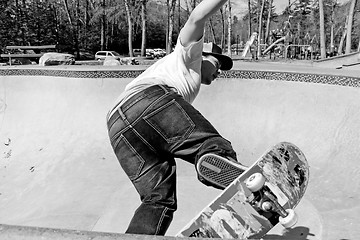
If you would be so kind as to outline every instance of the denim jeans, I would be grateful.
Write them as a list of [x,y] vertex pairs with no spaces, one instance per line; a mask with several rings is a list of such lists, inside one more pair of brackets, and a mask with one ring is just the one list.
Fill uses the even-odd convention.
[[164,235],[170,224],[177,208],[176,189],[176,167],[175,158],[180,158],[194,165],[201,155],[210,152],[236,159],[236,155],[231,146],[230,142],[220,136],[213,126],[190,104],[169,87],[161,85],[155,85],[144,90],[129,99],[113,113],[108,122],[109,137],[114,151],[121,166],[135,187],[140,196],[141,202],[132,219],[126,233],[157,235]]

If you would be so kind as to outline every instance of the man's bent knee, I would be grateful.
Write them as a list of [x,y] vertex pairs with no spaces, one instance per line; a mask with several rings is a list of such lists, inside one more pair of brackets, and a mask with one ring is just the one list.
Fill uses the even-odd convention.
[[230,142],[227,140],[219,136],[220,137],[213,137],[206,140],[200,147],[200,149],[196,157],[195,162],[196,164],[197,162],[201,156],[207,153],[211,153],[216,154],[220,156],[228,158],[230,160],[235,160],[236,162],[237,156],[236,158],[236,153],[233,149]]

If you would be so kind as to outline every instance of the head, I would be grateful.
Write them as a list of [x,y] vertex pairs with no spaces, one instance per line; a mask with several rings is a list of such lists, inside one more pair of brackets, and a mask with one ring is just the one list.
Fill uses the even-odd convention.
[[230,57],[223,55],[220,47],[213,43],[204,43],[203,52],[202,54],[203,56],[201,71],[201,75],[202,79],[201,80],[202,83],[208,85],[220,74],[222,70],[229,70],[232,68],[233,64],[232,60]]

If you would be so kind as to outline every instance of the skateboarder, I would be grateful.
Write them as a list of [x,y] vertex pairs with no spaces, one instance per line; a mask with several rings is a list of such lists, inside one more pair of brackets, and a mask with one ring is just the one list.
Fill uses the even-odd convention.
[[[223,138],[207,120],[191,105],[199,91],[201,83],[208,85],[224,70],[231,70],[233,63],[231,58],[221,54],[221,49],[215,43],[203,43],[204,26],[209,17],[221,8],[229,0],[203,0],[192,12],[180,33],[174,51],[165,57],[159,60],[126,86],[125,90],[120,96],[108,115],[108,127],[109,135],[112,146],[121,166],[132,182],[140,196],[142,202],[134,214],[126,233],[158,235],[164,235],[169,226],[177,207],[176,190],[176,169],[175,158],[179,158],[194,164],[206,153],[214,153],[235,161],[236,155],[229,141]],[[207,185],[211,184],[199,176],[199,180]]]

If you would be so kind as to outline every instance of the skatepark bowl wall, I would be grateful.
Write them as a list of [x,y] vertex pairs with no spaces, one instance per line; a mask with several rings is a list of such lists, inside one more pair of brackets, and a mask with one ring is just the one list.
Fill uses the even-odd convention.
[[[0,70],[0,225],[0,236],[15,237],[20,236],[41,235],[45,230],[32,230],[31,234],[24,228],[5,227],[9,225],[64,229],[109,233],[123,233],[140,201],[135,190],[119,165],[109,143],[105,120],[107,112],[127,83],[144,70],[136,66],[130,66],[123,70],[116,68],[98,69],[75,66],[61,67],[7,67]],[[299,216],[299,223],[295,228],[286,231],[277,225],[264,239],[357,239],[360,235],[360,173],[358,148],[360,144],[360,78],[345,74],[333,74],[325,69],[315,70],[292,71],[281,65],[269,70],[258,71],[253,69],[265,69],[256,66],[249,70],[239,68],[225,73],[210,86],[203,86],[194,105],[218,130],[224,137],[231,141],[239,160],[248,166],[275,144],[282,141],[292,142],[303,151],[310,165],[310,182],[304,198],[296,209]],[[177,163],[179,208],[166,235],[173,236],[215,197],[219,194],[219,190],[207,187],[198,182],[193,166],[179,159]],[[68,238],[54,237],[51,239],[77,239],[74,235]],[[123,240],[125,235],[116,235]],[[64,230],[63,236],[70,233]]]

